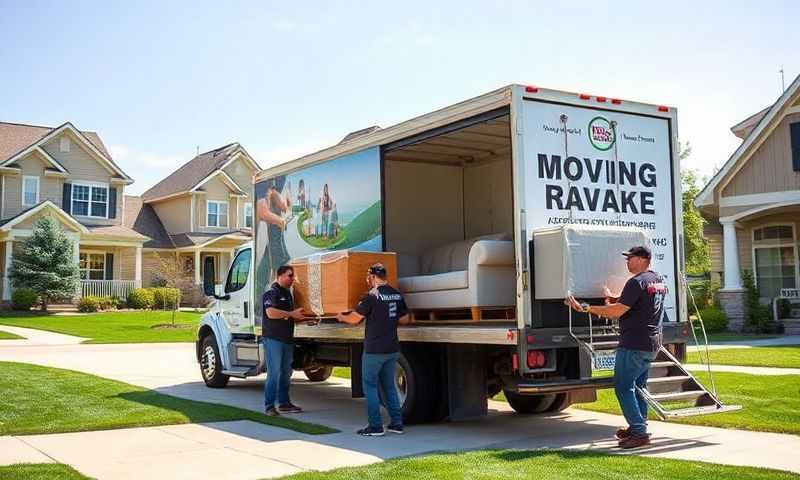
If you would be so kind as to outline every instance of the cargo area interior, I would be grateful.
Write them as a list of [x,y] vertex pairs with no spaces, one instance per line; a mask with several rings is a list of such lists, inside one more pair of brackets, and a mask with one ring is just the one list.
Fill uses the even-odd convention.
[[505,110],[403,141],[384,147],[385,231],[386,250],[397,253],[399,286],[411,308],[420,311],[468,310],[472,321],[491,317],[512,320],[515,302],[516,274],[512,237],[513,227],[511,141],[508,110]]

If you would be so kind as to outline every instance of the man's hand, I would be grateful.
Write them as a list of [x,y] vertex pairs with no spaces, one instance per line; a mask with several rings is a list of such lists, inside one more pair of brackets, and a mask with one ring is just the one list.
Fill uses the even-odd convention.
[[337,321],[341,323],[345,323],[345,319],[344,321],[345,316],[344,314],[340,312],[341,313],[337,313],[336,317]]
[[580,302],[577,301],[574,296],[570,295],[567,299],[569,306],[574,310],[581,313],[585,312],[585,311]]
[[302,320],[304,319],[303,310],[302,308],[298,308],[288,313],[290,317],[296,320]]

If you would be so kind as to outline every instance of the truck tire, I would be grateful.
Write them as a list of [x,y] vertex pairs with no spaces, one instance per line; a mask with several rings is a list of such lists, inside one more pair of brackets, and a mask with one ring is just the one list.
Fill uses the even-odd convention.
[[201,374],[206,385],[211,388],[224,388],[227,384],[230,377],[221,372],[223,368],[216,339],[214,334],[209,334],[203,338],[201,346],[200,359],[200,364]]
[[320,366],[309,368],[304,370],[305,375],[309,381],[314,382],[321,382],[327,380],[331,375],[333,370],[333,366],[326,366],[322,365],[324,366]]
[[[437,370],[424,352],[412,350],[404,350],[398,358],[395,382],[403,413],[404,423],[413,424],[430,421],[435,414],[438,394]],[[384,393],[380,391],[382,401],[384,404]]]
[[517,413],[524,414],[535,414],[547,412],[549,408],[553,405],[557,398],[557,394],[529,395],[521,395],[517,393],[505,390],[504,394],[510,405]]
[[571,405],[570,399],[568,393],[558,393],[556,397],[552,404],[547,411],[555,413],[563,411]]

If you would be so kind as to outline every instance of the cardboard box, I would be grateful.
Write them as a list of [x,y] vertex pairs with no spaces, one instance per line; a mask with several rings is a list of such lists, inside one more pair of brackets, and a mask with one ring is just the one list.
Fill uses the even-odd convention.
[[369,291],[366,281],[367,268],[376,263],[381,263],[387,268],[389,284],[396,288],[397,284],[397,265],[395,252],[338,251],[320,254],[293,260],[289,263],[294,267],[295,281],[293,289],[296,307],[302,307],[308,316],[334,316],[338,313],[354,309],[361,297]]

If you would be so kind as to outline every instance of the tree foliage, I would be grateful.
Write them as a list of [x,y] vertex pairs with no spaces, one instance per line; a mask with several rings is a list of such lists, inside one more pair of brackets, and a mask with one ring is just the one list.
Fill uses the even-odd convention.
[[[682,206],[686,273],[694,275],[704,274],[710,270],[710,248],[707,241],[703,235],[703,226],[705,221],[693,203],[700,190],[701,181],[696,170],[682,167],[681,172],[682,196]],[[691,147],[688,143],[681,145],[680,157],[681,163],[691,155]]]
[[23,242],[22,248],[12,254],[12,261],[9,272],[9,276],[14,288],[29,288],[38,294],[43,310],[47,310],[47,305],[54,299],[74,298],[79,284],[79,271],[73,255],[73,242],[67,238],[60,224],[50,216],[44,216],[35,223],[32,236]]

